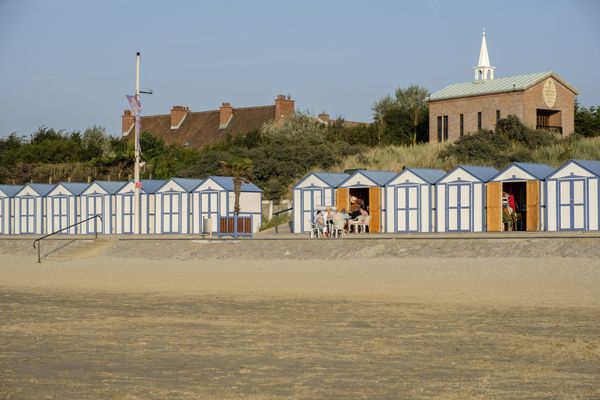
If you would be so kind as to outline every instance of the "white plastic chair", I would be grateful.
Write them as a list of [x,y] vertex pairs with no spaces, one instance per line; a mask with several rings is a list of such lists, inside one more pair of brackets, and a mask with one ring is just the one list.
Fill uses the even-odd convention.
[[307,221],[307,223],[311,226],[310,233],[310,239],[312,239],[316,237],[319,238],[323,235],[322,234],[321,230],[317,228],[315,224],[313,222]]
[[370,223],[371,217],[369,214],[368,216],[364,216],[360,222],[357,225],[358,232],[366,233],[366,229],[368,228]]
[[340,237],[340,235],[343,239],[346,235],[345,234],[345,220],[335,220],[333,226],[333,237]]

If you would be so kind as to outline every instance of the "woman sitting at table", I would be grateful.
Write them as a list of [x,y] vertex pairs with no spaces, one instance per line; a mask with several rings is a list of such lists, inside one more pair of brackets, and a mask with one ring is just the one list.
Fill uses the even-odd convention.
[[315,227],[319,230],[319,234],[324,234],[326,230],[326,226],[325,219],[324,219],[322,211],[318,210],[316,214],[314,222]]

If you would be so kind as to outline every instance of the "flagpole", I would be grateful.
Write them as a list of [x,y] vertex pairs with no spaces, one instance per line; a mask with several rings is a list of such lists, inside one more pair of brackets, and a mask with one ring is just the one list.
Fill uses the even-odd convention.
[[[140,234],[140,186],[141,188],[140,179],[140,151],[139,136],[140,134],[139,129],[140,125],[139,120],[140,116],[136,114],[135,129],[135,137],[134,152],[135,156],[134,173],[134,230],[134,234]],[[138,101],[140,100],[140,52],[137,52],[136,57],[136,81],[135,96]]]

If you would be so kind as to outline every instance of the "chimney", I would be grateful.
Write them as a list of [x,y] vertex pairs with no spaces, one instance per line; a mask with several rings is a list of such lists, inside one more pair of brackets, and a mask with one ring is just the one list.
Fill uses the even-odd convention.
[[318,115],[318,119],[323,123],[327,125],[329,125],[330,121],[330,117],[328,113],[324,112],[322,112],[322,113]]
[[135,122],[135,118],[133,115],[131,110],[124,110],[124,112],[122,116],[122,134],[123,136],[127,136],[132,130],[134,126]]
[[276,123],[284,120],[294,115],[294,102],[289,95],[287,97],[281,94],[276,96],[275,103],[275,121]]
[[173,106],[171,110],[171,129],[178,129],[181,125],[185,119],[186,116],[189,110],[189,108],[184,106]]
[[225,129],[233,116],[233,109],[230,104],[229,102],[224,102],[220,108],[220,116],[219,129]]

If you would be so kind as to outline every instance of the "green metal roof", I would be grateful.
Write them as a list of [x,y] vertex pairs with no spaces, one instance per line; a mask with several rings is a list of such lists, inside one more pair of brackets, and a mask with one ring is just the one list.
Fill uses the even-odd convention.
[[450,85],[443,89],[432,94],[428,100],[432,101],[481,95],[517,91],[522,91],[538,83],[551,76],[576,94],[579,94],[573,87],[568,84],[552,71],[545,72],[512,76],[490,80],[474,81],[454,84]]

